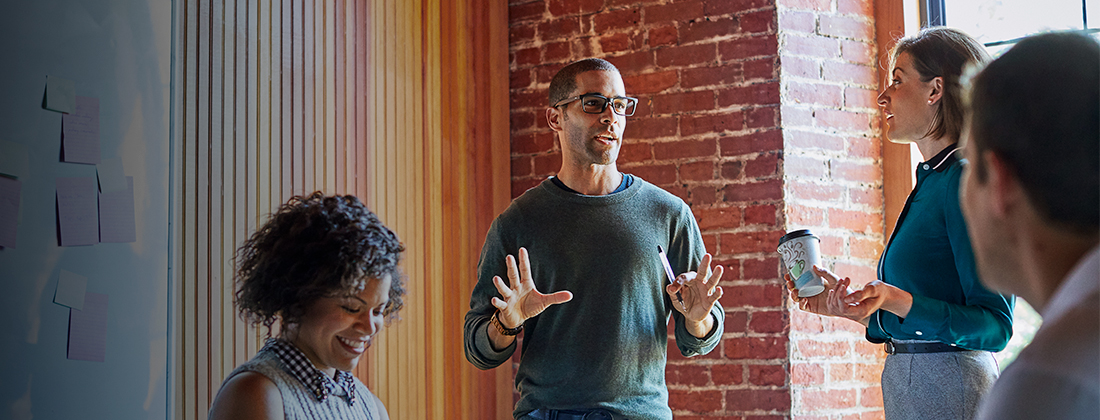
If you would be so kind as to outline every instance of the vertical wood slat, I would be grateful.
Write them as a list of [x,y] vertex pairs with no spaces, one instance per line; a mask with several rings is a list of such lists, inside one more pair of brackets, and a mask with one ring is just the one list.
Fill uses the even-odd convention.
[[[507,152],[501,168],[486,168],[485,149],[507,144],[507,130],[492,132],[492,118],[508,120],[506,110],[491,118],[479,114],[492,107],[476,86],[506,86],[506,61],[493,78],[473,63],[488,52],[463,21],[454,21],[444,9],[469,13],[485,4],[479,0],[458,1],[343,0],[338,1],[184,0],[180,6],[180,80],[177,135],[181,215],[175,228],[182,243],[178,260],[177,372],[173,406],[176,418],[202,419],[225,374],[257,351],[266,332],[245,325],[233,305],[233,251],[289,195],[321,190],[331,193],[357,193],[400,236],[408,248],[403,263],[409,290],[401,320],[386,330],[355,372],[383,398],[392,418],[435,418],[480,419],[510,411],[511,401],[495,401],[494,394],[510,394],[510,383],[498,392],[493,378],[510,377],[510,369],[476,373],[461,355],[461,319],[480,242],[493,214],[476,214],[497,204],[484,195],[485,188],[508,196],[507,179],[492,181],[492,174],[507,173]],[[498,31],[506,31],[506,21],[500,18]],[[473,138],[475,131],[493,138]],[[490,388],[470,390],[485,383]]]

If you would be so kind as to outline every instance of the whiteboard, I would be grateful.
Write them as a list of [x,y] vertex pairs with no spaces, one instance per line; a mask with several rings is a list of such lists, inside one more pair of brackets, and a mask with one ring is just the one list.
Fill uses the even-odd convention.
[[[29,171],[22,177],[16,247],[0,249],[0,349],[0,419],[163,419],[168,417],[169,209],[169,151],[172,48],[172,1],[162,0],[36,0],[4,3],[0,17],[0,140],[25,147]],[[134,242],[59,247],[57,219],[56,178],[96,176],[96,165],[60,162],[62,114],[42,108],[47,75],[72,81],[78,96],[98,98],[100,152],[103,159],[118,158],[126,176],[133,176]],[[108,296],[103,362],[68,359],[70,309],[53,302],[62,269],[87,278],[86,292]]]

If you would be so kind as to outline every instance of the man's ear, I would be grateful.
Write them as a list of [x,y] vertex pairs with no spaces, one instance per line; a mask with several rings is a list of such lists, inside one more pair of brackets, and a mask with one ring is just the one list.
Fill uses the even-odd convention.
[[928,104],[933,105],[942,99],[944,88],[943,77],[935,77],[930,81],[932,88],[928,98]]
[[560,109],[551,107],[546,108],[546,116],[549,127],[554,131],[557,132],[562,130],[562,120],[565,118]]
[[1024,204],[1027,197],[1013,169],[1002,157],[992,150],[987,150],[982,153],[981,159],[987,172],[987,180],[990,184],[991,198],[991,207],[996,216],[1000,218],[1007,218]]

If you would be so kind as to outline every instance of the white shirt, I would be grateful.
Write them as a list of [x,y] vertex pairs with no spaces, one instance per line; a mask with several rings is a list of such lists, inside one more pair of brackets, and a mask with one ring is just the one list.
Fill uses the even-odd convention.
[[1003,373],[983,402],[977,418],[982,420],[1023,419],[1100,419],[1100,246],[1086,254],[1056,291],[1042,314],[1044,321],[1031,343]]

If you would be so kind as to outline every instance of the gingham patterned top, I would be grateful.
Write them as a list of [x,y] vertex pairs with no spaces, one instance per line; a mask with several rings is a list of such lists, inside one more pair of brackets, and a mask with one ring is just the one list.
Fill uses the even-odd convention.
[[354,376],[348,372],[336,370],[336,380],[330,378],[314,366],[301,351],[288,341],[281,339],[267,339],[264,348],[274,352],[279,359],[286,365],[288,371],[313,393],[319,402],[323,402],[330,396],[344,396],[350,406],[354,406],[356,402],[356,396],[354,382]]

